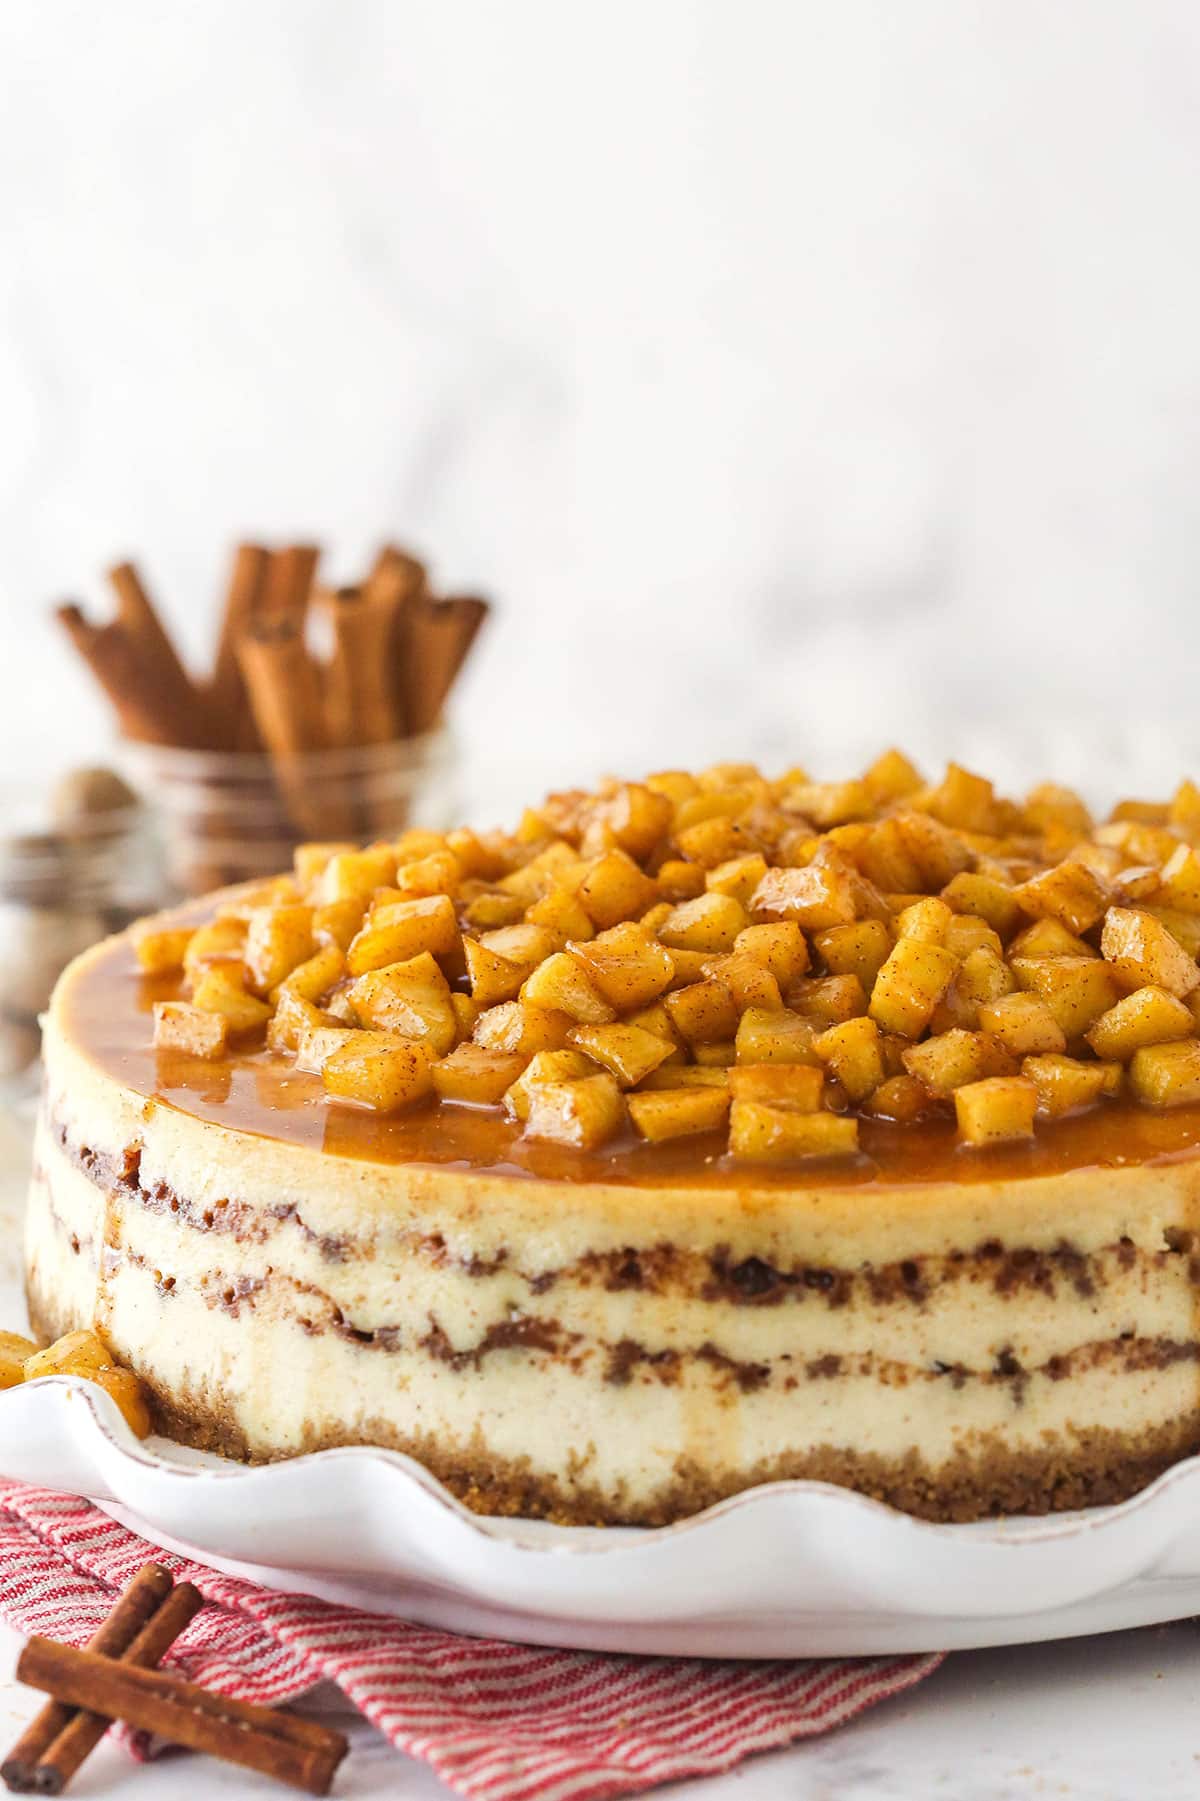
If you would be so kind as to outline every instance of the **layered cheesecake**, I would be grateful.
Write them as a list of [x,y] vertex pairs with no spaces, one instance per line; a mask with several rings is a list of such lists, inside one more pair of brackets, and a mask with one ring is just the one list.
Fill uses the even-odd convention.
[[1076,1507],[1124,1497],[1200,1446],[1200,999],[1200,794],[1186,783],[1169,804],[1127,803],[1099,825],[1071,792],[1044,786],[1018,805],[955,766],[934,786],[891,752],[857,780],[828,784],[731,765],[552,796],[509,833],[409,834],[395,845],[303,847],[294,873],[152,921],[85,954],[61,978],[45,1026],[46,1080],[26,1238],[30,1319],[42,1338],[91,1329],[144,1383],[159,1429],[185,1442],[251,1461],[364,1442],[410,1453],[474,1508],[575,1522],[662,1524],[766,1480],[809,1478],[845,1485],[932,1520]]

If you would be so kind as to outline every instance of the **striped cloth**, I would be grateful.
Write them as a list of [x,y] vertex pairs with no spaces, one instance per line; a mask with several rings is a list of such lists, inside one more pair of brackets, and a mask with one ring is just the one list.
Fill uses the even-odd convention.
[[[159,1550],[82,1499],[0,1480],[0,1611],[17,1630],[83,1644],[141,1564],[153,1557],[197,1585],[208,1600],[169,1658],[191,1679],[245,1699],[270,1705],[291,1700],[330,1680],[398,1749],[429,1764],[449,1787],[472,1801],[595,1801],[729,1769],[748,1756],[826,1732],[933,1673],[940,1656],[758,1662],[724,1662],[568,1652],[457,1636],[301,1596],[280,1594]],[[122,1732],[132,1755],[143,1759],[152,1749],[139,1735]]]

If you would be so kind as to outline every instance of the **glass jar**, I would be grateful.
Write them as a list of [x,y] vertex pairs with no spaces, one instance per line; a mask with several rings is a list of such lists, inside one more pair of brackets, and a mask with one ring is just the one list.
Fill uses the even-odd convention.
[[151,745],[126,745],[122,766],[153,812],[172,898],[185,898],[238,882],[268,876],[290,868],[295,845],[308,840],[366,841],[397,836],[412,825],[444,830],[456,821],[456,762],[451,735],[441,727],[432,733],[384,744],[327,751],[298,752],[284,759],[258,753],[198,751]]
[[0,790],[0,1079],[11,1080],[36,1064],[40,1046],[39,1016],[63,967],[76,955],[158,904],[160,887],[144,808],[130,797],[125,803],[51,822],[63,809],[48,797],[40,798],[24,786]]

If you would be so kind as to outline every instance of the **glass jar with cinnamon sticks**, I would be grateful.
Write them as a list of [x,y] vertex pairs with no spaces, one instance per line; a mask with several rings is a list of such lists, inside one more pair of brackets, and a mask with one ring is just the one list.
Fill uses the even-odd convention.
[[456,815],[455,760],[450,732],[440,729],[408,739],[325,750],[299,750],[284,757],[252,752],[208,752],[147,744],[127,746],[123,764],[139,789],[153,800],[168,884],[174,896],[198,895],[236,882],[272,876],[290,865],[295,845],[311,839],[357,842],[398,835],[410,825],[443,826]]
[[443,825],[454,810],[452,746],[442,720],[444,703],[489,609],[475,597],[434,598],[423,563],[398,547],[385,546],[362,583],[329,588],[318,582],[319,550],[296,544],[273,551],[248,543],[237,546],[224,602],[213,669],[207,681],[188,674],[131,564],[109,571],[117,608],[110,622],[96,626],[75,606],[59,607],[58,618],[114,706],[132,778],[157,811],[172,890],[181,896],[277,871],[302,840],[358,841],[394,836],[411,825]]

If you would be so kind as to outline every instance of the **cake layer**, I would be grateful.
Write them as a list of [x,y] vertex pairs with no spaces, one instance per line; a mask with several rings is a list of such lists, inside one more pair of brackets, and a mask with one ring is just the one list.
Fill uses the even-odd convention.
[[781,1271],[797,1262],[835,1270],[898,1264],[914,1256],[951,1254],[991,1242],[1050,1253],[1065,1244],[1085,1253],[1123,1240],[1154,1252],[1200,1225],[1200,1108],[1156,1114],[1132,1107],[1058,1121],[1033,1144],[982,1152],[955,1150],[953,1128],[884,1128],[876,1162],[753,1168],[725,1166],[699,1139],[614,1158],[554,1154],[546,1147],[522,1147],[510,1124],[489,1110],[443,1107],[433,1115],[385,1118],[325,1105],[318,1082],[260,1048],[215,1066],[153,1053],[146,1009],[155,988],[141,981],[128,942],[117,938],[77,959],[56,989],[44,1043],[49,1114],[75,1145],[116,1162],[136,1154],[143,1188],[161,1184],[205,1212],[232,1204],[300,1208],[306,1228],[320,1239],[440,1233],[448,1256],[490,1262],[503,1252],[535,1272],[572,1264],[587,1255],[619,1255],[630,1242],[723,1251],[734,1265],[752,1257]]
[[443,1106],[438,1131],[418,1120],[337,1124],[306,1078],[259,1050],[213,1070],[155,1059],[137,1039],[145,996],[120,940],[81,960],[60,986],[46,1030],[46,1087],[28,1219],[27,1262],[32,1319],[45,1335],[94,1324],[150,1387],[162,1426],[177,1437],[236,1456],[267,1459],[331,1445],[374,1442],[415,1454],[474,1506],[575,1520],[655,1523],[679,1517],[758,1481],[795,1476],[842,1482],[934,1519],[1069,1506],[1126,1495],[1200,1443],[1200,1170],[1185,1118],[1132,1117],[1118,1153],[1100,1131],[1091,1161],[1079,1120],[1048,1130],[1028,1152],[955,1158],[945,1144],[845,1170],[732,1171],[703,1150],[591,1160],[585,1181],[553,1158],[521,1152],[498,1117]]
[[733,1264],[720,1246],[706,1254],[664,1243],[581,1257],[572,1264],[535,1269],[521,1259],[521,1245],[505,1246],[490,1260],[451,1257],[440,1235],[414,1236],[381,1246],[378,1235],[316,1236],[296,1206],[256,1208],[236,1198],[202,1209],[159,1182],[146,1189],[131,1166],[90,1156],[85,1170],[77,1150],[48,1127],[39,1142],[39,1166],[53,1177],[53,1222],[89,1268],[114,1275],[124,1261],[154,1270],[165,1295],[189,1286],[212,1296],[212,1304],[246,1305],[268,1285],[290,1287],[298,1317],[318,1316],[346,1334],[390,1344],[426,1335],[453,1355],[475,1356],[501,1323],[522,1320],[552,1341],[599,1347],[617,1365],[696,1354],[703,1346],[733,1369],[752,1370],[777,1358],[828,1375],[830,1359],[870,1355],[879,1361],[987,1371],[997,1363],[1034,1369],[1092,1340],[1098,1323],[1116,1324],[1122,1337],[1189,1340],[1200,1264],[1186,1234],[1151,1253],[1126,1240],[1085,1254],[1065,1244],[1049,1252],[1004,1247],[994,1240],[947,1257],[921,1255],[896,1264],[843,1269],[797,1264],[780,1271],[754,1258]]
[[831,1358],[797,1371],[781,1357],[753,1372],[733,1370],[701,1349],[670,1361],[629,1353],[615,1368],[606,1347],[579,1343],[561,1328],[494,1334],[485,1351],[455,1353],[435,1328],[368,1342],[328,1320],[278,1275],[253,1286],[176,1283],[165,1300],[157,1272],[127,1258],[111,1264],[96,1314],[87,1306],[92,1284],[71,1287],[68,1262],[84,1256],[44,1240],[31,1246],[31,1300],[35,1323],[52,1334],[95,1318],[151,1386],[168,1429],[190,1441],[239,1456],[270,1457],[359,1441],[410,1451],[476,1504],[572,1519],[657,1523],[695,1510],[758,1480],[800,1475],[847,1483],[934,1519],[1078,1504],[1130,1492],[1166,1461],[1200,1444],[1195,1341],[1134,1337],[1091,1342],[1037,1369],[933,1369],[875,1357]]
[[209,1206],[142,1176],[146,1156],[100,1152],[43,1123],[27,1245],[32,1313],[47,1334],[94,1322],[150,1385],[165,1425],[178,1436],[239,1456],[273,1457],[336,1444],[373,1441],[414,1453],[474,1503],[580,1520],[665,1521],[761,1480],[800,1475],[845,1482],[934,1518],[1080,1503],[1129,1491],[1200,1438],[1194,1309],[1196,1264],[1180,1227],[1153,1251],[1130,1243],[1041,1253],[991,1240],[957,1256],[843,1270],[791,1266],[773,1303],[758,1266],[734,1283],[722,1248],[627,1244],[619,1261],[593,1253],[539,1272],[523,1259],[450,1256],[435,1235],[389,1234],[375,1213],[341,1238],[312,1231],[305,1201],[227,1196]]

